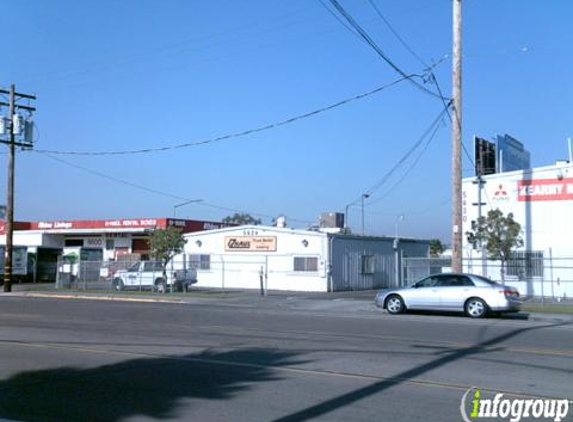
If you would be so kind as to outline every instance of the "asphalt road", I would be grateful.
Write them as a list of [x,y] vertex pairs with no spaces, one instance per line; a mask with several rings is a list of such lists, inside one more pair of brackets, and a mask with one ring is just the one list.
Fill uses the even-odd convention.
[[[202,303],[145,303],[12,297],[0,297],[0,418],[22,421],[282,421],[461,421],[460,402],[465,391],[473,385],[511,397],[535,396],[573,399],[573,324],[569,322],[529,321],[498,319],[472,320],[456,316],[414,315],[390,316],[382,312],[340,312],[338,306],[316,308],[293,305],[272,306],[272,302],[239,303],[213,300]],[[573,420],[573,408],[565,420]]]

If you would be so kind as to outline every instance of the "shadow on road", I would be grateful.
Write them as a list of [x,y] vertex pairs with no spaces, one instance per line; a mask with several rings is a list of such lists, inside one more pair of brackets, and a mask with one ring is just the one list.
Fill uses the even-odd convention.
[[519,328],[500,335],[472,346],[461,348],[452,349],[446,354],[431,361],[408,370],[402,372],[394,377],[382,380],[369,385],[341,395],[274,420],[273,422],[298,422],[307,421],[324,415],[376,394],[412,379],[417,378],[435,369],[449,364],[455,361],[484,353],[488,353],[492,346],[497,345],[509,339],[530,331],[538,330],[567,325],[572,323],[555,323],[557,324]]
[[294,359],[295,354],[261,349],[250,349],[221,353],[206,352],[198,354],[160,358],[140,358],[88,369],[65,367],[54,369],[24,372],[0,382],[0,417],[32,422],[39,421],[99,421],[116,422],[137,414],[157,419],[167,419],[177,415],[178,405],[186,399],[197,398],[215,400],[229,399],[242,391],[249,389],[251,384],[279,380],[272,368],[303,363]]

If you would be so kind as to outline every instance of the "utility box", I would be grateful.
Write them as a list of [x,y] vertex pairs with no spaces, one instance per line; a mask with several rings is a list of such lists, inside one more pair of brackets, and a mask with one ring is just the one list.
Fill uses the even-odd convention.
[[320,217],[319,226],[321,228],[337,228],[341,229],[344,228],[344,214],[336,212],[324,212],[326,213],[321,213]]

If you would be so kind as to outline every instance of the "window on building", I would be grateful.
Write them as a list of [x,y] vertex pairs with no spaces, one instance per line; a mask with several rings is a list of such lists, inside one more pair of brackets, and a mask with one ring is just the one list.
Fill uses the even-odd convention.
[[294,272],[318,272],[318,257],[294,257]]
[[191,268],[194,268],[198,270],[210,270],[210,255],[195,254],[191,254],[190,256],[189,254],[189,264]]
[[374,274],[375,270],[375,259],[373,255],[362,255],[362,259],[361,272],[363,274]]
[[506,272],[508,276],[514,276],[519,278],[517,279],[525,279],[533,277],[542,277],[544,274],[544,265],[543,252],[539,251],[515,251],[511,253],[511,257],[507,260],[506,267]]
[[115,245],[114,240],[115,239],[106,239],[106,250],[113,250]]
[[68,247],[83,247],[84,245],[84,240],[82,239],[65,239],[65,246]]

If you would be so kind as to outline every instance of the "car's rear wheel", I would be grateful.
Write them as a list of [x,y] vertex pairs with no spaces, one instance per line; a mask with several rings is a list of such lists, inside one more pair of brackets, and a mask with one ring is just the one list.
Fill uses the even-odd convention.
[[404,301],[403,300],[400,296],[396,295],[392,295],[387,299],[386,303],[386,307],[387,311],[391,314],[398,314],[402,313],[405,309]]
[[465,311],[466,315],[472,318],[483,318],[487,314],[488,308],[486,303],[482,299],[478,298],[471,298],[466,301],[465,307]]

